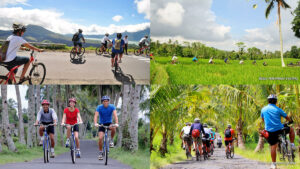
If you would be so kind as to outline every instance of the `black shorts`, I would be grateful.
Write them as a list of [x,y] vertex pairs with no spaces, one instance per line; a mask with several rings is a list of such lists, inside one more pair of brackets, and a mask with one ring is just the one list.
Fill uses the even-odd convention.
[[[28,63],[30,61],[28,57],[15,56],[17,57],[13,60],[9,62],[4,62],[1,64],[7,65],[5,66],[9,71],[16,66],[18,66]],[[16,69],[14,73],[18,72],[17,71],[17,69]]]
[[186,141],[189,146],[191,146],[192,142],[192,138],[189,136],[183,136],[183,140]]
[[145,43],[139,43],[139,47],[141,48],[145,46]]
[[[279,131],[272,132],[268,132],[269,134],[269,138],[267,140],[268,142],[271,146],[277,144],[279,141],[279,134],[280,136],[283,132],[283,130],[277,130]],[[285,128],[286,132],[287,133],[291,132],[290,131],[290,128],[288,127]]]
[[230,142],[232,145],[233,140],[229,140],[231,141],[223,141],[225,142],[225,146],[229,145]]
[[73,42],[75,48],[77,46],[82,47],[82,43],[80,42]]
[[101,43],[103,47],[104,46],[106,49],[107,47],[107,42],[103,43]]
[[79,125],[77,123],[75,126],[74,124],[73,131],[75,132],[79,132]]
[[[55,134],[55,131],[54,126],[48,126],[47,129],[47,134]],[[44,125],[54,124],[53,123],[53,122],[48,123],[44,122],[41,123]]]
[[203,144],[204,144],[208,147],[210,147],[210,139],[204,138],[202,140]]
[[[104,133],[105,132],[105,128],[103,127],[99,127],[98,132],[103,132]],[[109,126],[113,123],[104,123],[106,124],[102,124],[105,126]]]
[[116,53],[112,53],[111,56],[111,58],[115,58]]

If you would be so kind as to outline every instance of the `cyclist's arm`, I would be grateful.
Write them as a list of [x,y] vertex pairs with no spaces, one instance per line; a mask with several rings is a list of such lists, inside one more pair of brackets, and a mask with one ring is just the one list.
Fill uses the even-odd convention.
[[43,50],[35,47],[28,43],[26,43],[22,45],[25,46],[27,48],[40,52],[44,51]]
[[288,116],[285,117],[287,121],[292,122],[292,119]]
[[180,135],[180,139],[182,136],[183,130],[182,132],[181,130]]
[[55,109],[52,109],[53,111],[52,116],[54,124],[58,123],[57,122],[57,115],[55,111],[54,110]]
[[84,37],[82,35],[82,39],[84,43],[86,42]]
[[83,123],[80,113],[78,112],[77,116],[78,118],[78,123]]
[[41,113],[40,110],[37,114],[37,118],[35,124],[35,125],[39,124],[39,122],[41,117]]
[[62,124],[65,124],[66,116],[65,112],[64,114],[63,112]]
[[115,121],[115,123],[118,124],[118,122],[117,111],[115,110],[114,109],[113,114]]
[[94,115],[94,124],[95,126],[98,122],[98,116],[99,112],[97,110]]

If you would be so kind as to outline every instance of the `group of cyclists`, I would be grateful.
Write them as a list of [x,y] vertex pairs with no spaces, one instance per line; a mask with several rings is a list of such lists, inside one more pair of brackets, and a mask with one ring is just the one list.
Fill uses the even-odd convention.
[[[111,133],[111,137],[109,145],[112,149],[114,146],[113,139],[116,131],[116,127],[118,127],[118,119],[115,105],[109,103],[111,98],[108,96],[103,96],[101,99],[102,104],[97,106],[94,116],[94,126],[98,127],[99,143],[99,154],[98,159],[103,161],[103,139],[105,130],[104,126],[110,126]],[[42,104],[42,108],[38,113],[35,125],[42,124],[39,128],[39,134],[41,138],[39,145],[43,145],[44,137],[43,138],[44,125],[54,124],[47,127],[47,133],[49,136],[51,141],[50,150],[50,157],[53,158],[55,157],[54,146],[55,148],[55,139],[54,141],[55,127],[58,122],[57,115],[54,109],[50,108],[50,104],[48,100],[43,100],[41,104]],[[79,124],[83,123],[79,110],[76,106],[77,102],[75,98],[70,98],[68,101],[69,105],[64,110],[63,117],[61,123],[62,126],[65,126],[65,124],[74,125],[73,129],[75,138],[76,148],[76,157],[79,158],[81,157],[79,136]],[[71,131],[71,127],[67,125],[67,136],[65,146],[68,147],[70,146],[70,139],[69,141]],[[115,124],[111,126],[114,118]],[[101,126],[99,128],[99,124],[104,124]]]

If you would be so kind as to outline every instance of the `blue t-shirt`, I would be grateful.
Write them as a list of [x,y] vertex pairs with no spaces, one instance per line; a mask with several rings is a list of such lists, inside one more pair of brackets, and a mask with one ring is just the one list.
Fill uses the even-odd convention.
[[80,40],[74,42],[80,43],[82,38],[83,38],[83,37],[82,33],[79,33],[78,35],[78,39]]
[[[112,50],[113,53],[118,53],[119,54],[123,52],[123,47],[122,47],[125,43],[123,39],[113,39],[112,44],[113,45]],[[118,48],[116,45],[116,41],[119,40],[120,41],[120,45]]]
[[195,56],[193,59],[193,61],[197,61],[198,60]]
[[282,123],[281,122],[281,117],[287,117],[287,114],[281,109],[275,105],[273,104],[268,104],[268,105],[264,107],[261,111],[261,117],[264,118],[265,126],[265,130],[269,131],[270,132],[274,132],[280,130],[284,127]]
[[108,107],[104,107],[104,105],[102,104],[98,106],[96,110],[99,114],[99,123],[102,124],[112,123],[112,119],[113,111],[116,110],[115,106],[113,104],[109,104]]

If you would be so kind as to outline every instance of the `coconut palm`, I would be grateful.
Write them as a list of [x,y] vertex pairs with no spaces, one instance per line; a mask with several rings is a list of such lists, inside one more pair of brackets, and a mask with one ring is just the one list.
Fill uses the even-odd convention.
[[290,6],[283,0],[265,0],[266,3],[268,3],[268,7],[266,8],[265,15],[267,19],[269,15],[272,10],[275,6],[275,3],[277,3],[278,12],[277,10],[278,18],[278,22],[280,37],[281,51],[280,49],[281,53],[281,57],[282,67],[285,67],[285,64],[283,58],[283,43],[282,36],[281,19],[281,6],[284,9],[290,8]]

